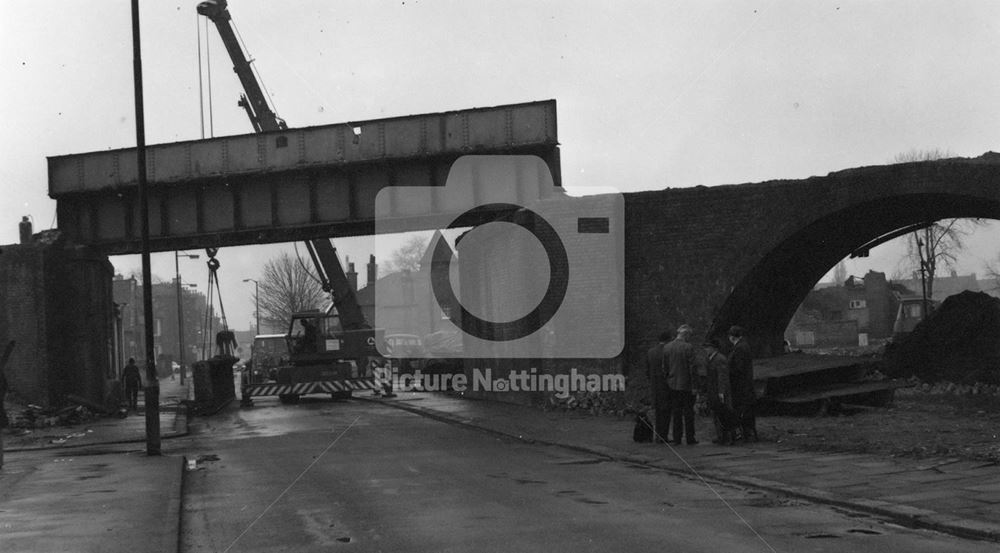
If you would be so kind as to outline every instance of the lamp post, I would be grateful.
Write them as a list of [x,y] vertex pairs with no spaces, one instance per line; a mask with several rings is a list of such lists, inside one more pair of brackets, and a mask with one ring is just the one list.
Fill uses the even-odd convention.
[[243,280],[244,283],[251,282],[255,283],[255,304],[256,326],[256,334],[260,336],[260,325],[259,302],[259,283],[256,279],[248,278]]
[[928,264],[925,260],[923,248],[924,246],[924,242],[917,235],[916,242],[919,257],[922,291],[922,304],[921,321],[925,320],[928,314],[928,297],[927,282]]
[[147,187],[147,175],[142,74],[140,39],[139,9],[138,0],[132,0],[131,7],[133,54],[133,73],[135,106],[137,187],[139,209],[143,287],[144,341],[147,383],[144,392],[147,456],[157,456],[161,455],[161,445],[159,423],[159,385],[156,374],[153,324],[153,308],[150,257],[149,218]]
[[[179,257],[183,256],[189,259],[198,259],[200,255],[194,254],[181,254],[175,250],[175,275],[177,306],[178,334],[178,351],[180,371],[180,384],[185,386],[186,378],[186,369],[184,363],[185,356],[183,321],[182,292],[182,285],[179,272]],[[191,288],[196,287],[196,285],[189,285]]]

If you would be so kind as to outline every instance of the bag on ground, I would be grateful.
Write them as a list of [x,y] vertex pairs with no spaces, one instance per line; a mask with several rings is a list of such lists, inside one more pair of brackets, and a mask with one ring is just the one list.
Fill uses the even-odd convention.
[[651,442],[653,438],[653,430],[652,425],[647,416],[643,412],[636,415],[635,425],[633,432],[633,439],[635,442],[642,443]]

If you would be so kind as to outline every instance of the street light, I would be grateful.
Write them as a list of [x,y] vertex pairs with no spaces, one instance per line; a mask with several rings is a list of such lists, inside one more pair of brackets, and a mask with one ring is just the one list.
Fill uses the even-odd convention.
[[256,326],[256,334],[260,336],[260,325],[259,302],[259,283],[256,279],[248,278],[243,280],[244,283],[251,282],[255,283],[255,304]]
[[[175,250],[175,275],[177,306],[178,334],[178,352],[180,371],[180,384],[185,386],[186,378],[185,376],[186,372],[184,361],[185,357],[184,352],[184,341],[182,295],[181,291],[182,287],[179,271],[179,257],[183,256],[189,259],[198,259],[200,255],[194,254],[181,254]],[[191,288],[196,287],[196,285],[190,285]]]

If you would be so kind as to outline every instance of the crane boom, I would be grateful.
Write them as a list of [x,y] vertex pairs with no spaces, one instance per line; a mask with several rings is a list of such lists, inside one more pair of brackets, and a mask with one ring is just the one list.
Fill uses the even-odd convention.
[[351,330],[370,329],[363,312],[358,304],[354,290],[349,281],[337,256],[336,249],[328,239],[314,239],[306,242],[309,253],[319,274],[323,289],[332,295],[334,304],[344,330]]
[[246,111],[256,132],[263,132],[287,129],[287,125],[271,109],[263,92],[253,73],[251,65],[244,54],[230,22],[231,16],[227,7],[227,0],[207,0],[197,4],[197,13],[207,17],[215,24],[234,66],[234,70],[238,76],[247,95],[242,95],[239,103]]

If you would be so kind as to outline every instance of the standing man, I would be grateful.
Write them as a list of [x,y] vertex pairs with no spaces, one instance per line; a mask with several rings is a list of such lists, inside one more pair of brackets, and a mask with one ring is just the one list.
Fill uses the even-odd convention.
[[733,407],[743,440],[750,440],[757,441],[757,435],[755,425],[754,405],[756,399],[754,389],[754,380],[751,349],[745,338],[745,333],[742,327],[734,325],[730,328],[728,333],[730,341],[733,345],[729,358],[729,367]]
[[728,360],[720,351],[715,338],[705,342],[703,346],[706,353],[706,373],[705,392],[708,405],[712,413],[716,436],[714,443],[724,445],[732,445],[735,426],[732,408],[732,400],[731,383],[729,375]]
[[9,425],[9,423],[4,406],[4,398],[7,392],[8,385],[4,375],[3,367],[3,363],[0,361],[0,469],[2,469],[4,461],[3,444],[3,433]]
[[133,410],[137,410],[137,400],[139,388],[141,387],[141,375],[133,357],[129,359],[123,371],[122,376],[126,397],[129,409]]
[[9,421],[6,414],[4,404],[4,399],[8,389],[8,384],[5,377],[4,371],[7,363],[14,349],[16,342],[11,340],[7,345],[0,360],[0,470],[4,463],[3,443],[2,436],[3,432],[9,425]]
[[693,445],[698,443],[695,438],[694,419],[695,387],[694,383],[697,369],[697,355],[696,348],[688,341],[693,331],[690,326],[683,324],[677,329],[677,337],[664,347],[663,356],[668,369],[668,375],[667,380],[672,408],[673,430],[673,443],[677,445],[681,444],[682,429],[688,445]]
[[659,336],[659,342],[647,351],[645,360],[646,370],[650,385],[654,415],[653,427],[654,433],[654,443],[666,443],[669,431],[671,412],[670,396],[667,384],[667,377],[663,354],[664,348],[671,339],[670,331],[664,331]]

